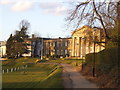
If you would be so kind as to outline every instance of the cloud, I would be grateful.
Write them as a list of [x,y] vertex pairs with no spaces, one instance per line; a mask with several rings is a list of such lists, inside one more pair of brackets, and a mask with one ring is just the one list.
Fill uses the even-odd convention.
[[1,2],[0,0],[0,4],[6,5],[4,4],[10,4],[14,2],[10,0],[2,0]]
[[40,7],[46,9],[51,8],[55,8],[61,5],[59,4],[61,3],[55,2],[44,2],[42,3],[41,1],[40,6]]
[[[58,15],[56,16],[62,15],[66,13],[67,13],[68,7],[63,4],[62,2],[57,2],[59,1],[55,2],[56,1],[52,2],[42,2],[44,1],[40,2],[41,1],[37,2],[39,3],[39,7],[43,10],[44,13]],[[28,9],[32,8],[33,4],[34,6],[35,1],[37,1],[39,0],[2,0],[1,2],[0,0],[0,4],[5,4],[3,5],[7,4],[5,5],[11,4],[10,9],[11,10],[15,12],[20,12],[30,10]],[[36,5],[38,5],[37,3]]]
[[51,2],[47,3],[40,3],[40,8],[42,8],[44,12],[48,14],[52,14],[58,16],[65,15],[67,13],[68,7],[62,4],[63,3],[54,2]]
[[33,4],[32,2],[28,1],[20,1],[16,2],[12,7],[11,10],[16,12],[25,11],[31,8]]

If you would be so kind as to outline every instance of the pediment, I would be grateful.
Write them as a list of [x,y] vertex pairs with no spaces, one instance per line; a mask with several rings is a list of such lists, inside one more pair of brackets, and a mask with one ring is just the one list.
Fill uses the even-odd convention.
[[90,26],[86,26],[86,25],[82,27],[77,29],[76,30],[72,32],[72,36],[77,35],[83,35],[81,34],[88,32],[86,33],[94,31],[93,30]]

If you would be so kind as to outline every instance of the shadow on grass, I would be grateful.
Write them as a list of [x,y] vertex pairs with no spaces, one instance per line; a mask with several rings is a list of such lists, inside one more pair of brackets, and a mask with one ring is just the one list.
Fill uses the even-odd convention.
[[[20,81],[16,82],[4,83],[2,85],[3,90],[5,88],[63,88],[63,87],[61,83],[62,82],[61,79],[56,79],[56,75],[54,79],[54,77],[50,77],[46,79],[41,81],[38,81],[34,82],[36,81],[28,82],[18,82]],[[57,74],[57,76],[58,76],[58,75]]]

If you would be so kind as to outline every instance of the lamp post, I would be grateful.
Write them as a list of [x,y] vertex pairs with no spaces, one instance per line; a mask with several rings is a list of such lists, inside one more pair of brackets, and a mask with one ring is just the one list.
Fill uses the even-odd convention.
[[95,46],[96,42],[95,41],[95,33],[96,29],[94,29],[94,52],[93,65],[93,69],[92,67],[93,73],[93,77],[95,77],[95,48],[96,50]]
[[94,42],[94,53],[93,64],[93,77],[95,77],[95,40]]
[[41,42],[41,61],[43,58],[43,38],[40,39],[42,39]]
[[85,57],[86,56],[82,56],[82,72],[83,70],[83,60]]

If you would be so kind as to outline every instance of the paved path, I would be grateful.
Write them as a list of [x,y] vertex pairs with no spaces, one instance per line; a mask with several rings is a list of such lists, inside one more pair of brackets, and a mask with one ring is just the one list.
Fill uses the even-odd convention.
[[63,67],[63,75],[62,73],[63,81],[64,81],[63,84],[65,88],[96,88],[98,87],[94,84],[85,79],[80,73],[75,70],[76,69],[71,66],[72,65],[66,64],[61,64]]

